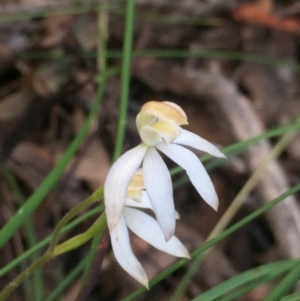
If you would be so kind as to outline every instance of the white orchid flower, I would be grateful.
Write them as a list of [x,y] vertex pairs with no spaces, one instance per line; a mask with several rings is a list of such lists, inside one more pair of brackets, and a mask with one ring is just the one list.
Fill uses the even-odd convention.
[[104,186],[104,194],[106,211],[108,226],[111,233],[121,218],[126,199],[126,192],[131,179],[142,163],[146,190],[158,223],[167,242],[173,237],[175,229],[175,211],[173,197],[172,183],[169,171],[158,151],[162,152],[185,170],[195,188],[202,197],[213,209],[217,210],[219,201],[213,185],[208,175],[201,162],[195,154],[181,145],[188,146],[208,153],[213,156],[221,158],[225,157],[215,146],[199,136],[189,131],[182,129],[181,126],[188,124],[187,118],[185,112],[177,105],[171,102],[164,101],[164,102],[151,101],[144,104],[136,119],[137,128],[141,137],[142,143],[136,147],[128,151],[117,160],[113,165],[107,176]]
[[189,258],[189,253],[182,243],[174,236],[168,241],[165,240],[164,235],[159,225],[155,219],[149,215],[137,209],[131,208],[132,206],[142,208],[151,209],[152,207],[144,188],[143,177],[141,171],[138,171],[133,178],[128,188],[124,207],[120,218],[113,230],[110,232],[112,245],[115,256],[122,268],[138,281],[148,288],[148,278],[142,266],[133,253],[131,248],[128,228],[138,236],[156,248],[177,257],[185,257]]

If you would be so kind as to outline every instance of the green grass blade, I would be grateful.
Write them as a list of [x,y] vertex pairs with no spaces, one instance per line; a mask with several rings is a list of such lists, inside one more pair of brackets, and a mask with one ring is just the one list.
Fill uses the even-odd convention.
[[[119,114],[117,136],[112,160],[115,161],[122,153],[124,139],[126,127],[127,114],[128,106],[129,86],[130,82],[130,75],[133,37],[134,31],[134,22],[135,4],[135,0],[128,0],[126,4],[126,13],[124,33],[124,40],[122,56],[121,79],[121,85],[119,109]],[[100,233],[93,238],[90,250],[88,256],[87,264],[84,271],[83,280],[83,284],[98,250],[98,246],[102,237],[102,233]],[[103,41],[102,45],[106,45],[104,35],[100,35],[104,38],[100,39]],[[102,58],[102,65],[105,66],[106,58]],[[102,24],[101,28],[105,28],[105,24]],[[103,51],[101,51],[99,55],[99,51],[97,56],[100,56]],[[102,49],[105,51],[106,55],[106,49]],[[100,34],[102,31],[100,28]]]
[[[17,12],[2,14],[0,17],[0,23],[8,23],[18,21],[45,17],[49,16],[64,15],[72,15],[85,14],[91,11],[95,11],[100,5],[95,3],[90,5],[87,1],[72,1],[73,3],[70,2],[70,5],[50,8],[46,4],[46,7],[37,8],[29,10],[24,9],[22,12]],[[119,6],[116,4],[101,4],[102,9],[111,10],[115,9]]]
[[[233,51],[211,50],[203,50],[195,51],[180,49],[144,49],[142,50],[137,50],[132,53],[132,58],[144,58],[148,57],[163,58],[205,58],[209,59],[212,58],[217,58],[227,60],[246,61],[258,63],[273,66],[278,66],[285,67],[296,72],[300,72],[300,65],[294,62],[286,60],[279,60],[279,59],[257,53],[258,54]],[[67,57],[59,54],[48,53],[35,51],[30,51],[29,53],[25,53],[20,55],[21,58],[38,59],[65,60]],[[122,50],[108,50],[108,58],[122,58]],[[97,53],[93,52],[89,52],[84,55],[88,58],[95,58]]]
[[106,220],[106,216],[103,212],[103,214],[99,216],[93,224],[93,225],[89,227],[86,231],[80,234],[76,235],[69,239],[56,246],[52,254],[52,257],[55,257],[61,254],[68,252],[81,246],[94,237],[98,234],[103,232],[104,228],[105,230],[107,226]]
[[281,301],[299,301],[300,299],[300,292],[297,292],[286,296],[281,299]]
[[132,48],[134,29],[135,0],[127,0],[126,11],[125,27],[124,36],[124,41],[122,55],[121,80],[121,84],[120,107],[118,125],[117,135],[115,147],[113,157],[113,161],[117,160],[117,158],[121,155],[123,147],[124,137],[126,128],[126,124],[128,103],[129,92],[130,76],[131,58],[132,54]]
[[[98,75],[101,79],[101,71],[107,70],[107,48],[108,26],[108,21],[107,12],[103,10],[101,6],[99,6],[97,22],[98,28],[98,49],[97,53],[98,69],[100,71]],[[98,246],[102,237],[103,233],[102,231],[95,235],[92,239],[91,247],[90,247],[85,266],[83,275],[81,278],[81,282],[84,283],[95,257],[98,250]],[[114,74],[116,70],[113,70]]]
[[[12,269],[30,256],[35,252],[36,252],[44,247],[48,245],[51,239],[51,236],[48,236],[48,237],[44,239],[15,259],[9,263],[4,267],[0,270],[0,277],[4,276],[7,273]],[[100,205],[100,207],[95,208],[86,213],[70,222],[69,224],[65,226],[61,232],[61,234],[65,233],[71,230],[76,226],[85,220],[96,214],[100,214],[103,210],[104,205]]]
[[297,263],[284,279],[277,285],[267,297],[262,300],[264,301],[280,301],[294,286],[299,280],[300,278],[300,261],[299,259]]
[[[174,49],[140,49],[142,50],[137,50],[132,54],[136,58],[150,57],[163,58],[192,58],[221,59],[242,61],[246,61],[265,64],[275,66],[281,66],[286,67],[297,72],[300,72],[300,65],[290,61],[280,60],[276,58],[269,56],[258,54],[249,53],[234,51],[212,50],[213,49],[205,50],[196,50]],[[121,56],[120,50],[111,50],[107,53],[109,58],[116,58]]]
[[268,280],[265,280],[267,276],[262,276],[264,277],[258,278],[258,280],[251,282],[245,286],[243,286],[237,289],[232,293],[229,295],[225,297],[221,297],[214,300],[217,301],[236,301],[239,297],[243,296],[261,284],[267,281]]
[[[205,243],[191,254],[191,258],[193,259],[203,252],[207,250],[236,231],[264,213],[290,195],[294,194],[300,190],[300,184],[298,184],[288,190],[273,200],[264,205],[249,215],[225,230],[219,235],[215,238],[210,240]],[[181,259],[171,266],[155,277],[150,281],[150,287],[155,285],[166,278],[166,277],[186,264],[190,261],[187,259]],[[144,287],[141,287],[127,297],[122,300],[127,301],[133,300],[148,290]]]
[[95,235],[92,241],[90,249],[88,254],[84,271],[82,279],[82,283],[84,283],[89,271],[92,266],[94,259],[99,249],[99,247],[101,240],[103,236],[103,230],[102,232]]
[[244,293],[252,289],[252,284],[254,281],[257,285],[271,280],[290,270],[295,264],[296,260],[285,260],[278,262],[264,265],[247,271],[229,279],[230,280],[225,281],[206,292],[195,298],[191,301],[214,301],[225,298],[227,296],[228,300],[232,300],[231,298],[235,298],[240,297],[236,295],[238,289],[243,289]]
[[[26,293],[26,299],[29,300],[33,298],[37,301],[41,301],[43,297],[43,279],[41,271],[37,270],[33,275],[32,280],[32,286],[29,280],[24,282]],[[14,176],[8,169],[4,168],[2,172],[4,176],[9,184],[17,200],[18,205],[21,206],[25,203],[25,198],[23,194],[19,185]],[[35,230],[33,222],[29,219],[25,221],[24,226],[26,235],[27,245],[30,248],[36,245],[37,241]],[[32,253],[30,257],[31,262],[37,261],[38,257],[38,253]],[[26,269],[26,265],[22,265],[22,270]]]

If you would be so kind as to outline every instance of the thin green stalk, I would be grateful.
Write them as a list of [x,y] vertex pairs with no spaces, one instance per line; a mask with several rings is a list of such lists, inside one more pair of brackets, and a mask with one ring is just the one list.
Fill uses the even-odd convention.
[[[132,45],[134,29],[134,18],[135,0],[128,0],[126,7],[126,14],[124,36],[124,40],[122,57],[121,78],[121,91],[119,107],[120,107],[119,115],[117,136],[114,151],[113,158],[113,162],[120,156],[122,152],[125,133],[126,127],[127,111],[128,105],[128,100],[130,77],[130,72],[132,49]],[[106,55],[106,44],[107,30],[106,15],[105,18],[101,12],[98,18],[99,36],[101,49],[98,50],[98,63],[100,68],[105,67],[106,57],[102,57],[104,52]],[[97,251],[97,247],[100,241],[101,234],[94,236],[89,254],[89,260],[88,264],[85,269],[83,279],[85,279],[91,266]]]
[[215,286],[209,290],[203,293],[191,300],[192,301],[199,301],[236,300],[236,298],[241,296],[248,291],[249,291],[261,284],[265,282],[270,281],[290,271],[294,267],[297,262],[296,260],[283,260],[272,263],[265,264],[251,269],[230,278],[226,280]]
[[108,27],[108,16],[107,11],[104,11],[100,5],[98,12],[97,24],[98,26],[98,43],[97,58],[98,68],[99,72],[102,72],[106,70],[107,64],[107,47]]
[[[26,300],[30,300],[33,296],[35,301],[41,301],[43,296],[43,280],[42,276],[41,271],[37,270],[33,275],[32,284],[27,281],[24,283],[25,287]],[[15,195],[17,201],[19,206],[21,206],[25,203],[25,199],[20,187],[15,178],[13,174],[5,167],[2,171],[3,174],[10,186]],[[27,220],[24,225],[28,247],[30,248],[34,246],[37,242],[36,236],[33,223],[31,220]],[[31,262],[35,262],[38,258],[38,253],[32,253],[30,258]],[[26,269],[26,263],[23,263],[22,267],[21,265],[22,270]]]
[[[44,255],[43,255],[35,262],[24,271],[21,273],[3,289],[0,293],[0,301],[4,301],[12,292],[18,286],[33,273],[39,268],[49,261],[53,256],[59,237],[61,231],[64,226],[75,216],[83,210],[103,198],[103,187],[98,188],[92,195],[81,203],[76,206],[63,217],[56,227],[53,232],[51,241],[48,249]],[[78,248],[78,245],[74,246]]]
[[271,151],[261,163],[231,203],[230,205],[217,224],[209,235],[208,240],[213,238],[224,230],[228,225],[237,212],[242,206],[244,204],[244,200],[248,197],[251,192],[256,186],[270,163],[278,158],[282,152],[286,149],[287,146],[295,135],[295,132],[289,132],[284,135],[278,142]]
[[299,301],[300,299],[300,292],[296,292],[291,294],[285,296],[285,297],[280,300],[282,301]]
[[[107,48],[108,26],[108,16],[107,11],[103,10],[100,5],[98,12],[97,24],[98,26],[98,43],[97,60],[99,72],[106,70],[107,66]],[[81,278],[82,285],[83,283],[84,285],[87,274],[91,267],[95,257],[98,250],[98,246],[100,242],[103,232],[99,232],[94,234],[87,258],[85,267],[83,275]]]
[[63,243],[59,245],[56,246],[52,254],[53,258],[61,254],[65,253],[82,245],[93,237],[106,227],[106,216],[107,215],[103,214],[98,217],[98,218],[88,230],[81,234],[75,236],[69,239]]
[[299,280],[300,278],[300,260],[298,260],[294,267],[286,276],[271,292],[267,297],[262,300],[264,301],[280,301],[291,289]]
[[[126,15],[124,37],[123,52],[122,57],[121,80],[120,110],[119,113],[118,128],[116,142],[113,157],[113,162],[121,155],[123,146],[124,138],[126,127],[127,112],[128,104],[128,100],[130,77],[131,56],[132,50],[132,46],[134,27],[134,16],[135,0],[128,0],[126,8]],[[83,279],[85,279],[91,266],[97,251],[97,247],[99,243],[101,238],[101,234],[94,236],[89,254],[89,261],[87,266],[86,266]],[[106,45],[107,29],[106,17],[104,18],[102,12],[98,18],[98,22],[100,42],[102,49]],[[102,56],[105,50],[103,49],[98,51],[98,63],[100,68],[104,66],[106,59]]]
[[[94,5],[90,4],[87,5],[87,1],[83,1],[80,3],[73,3],[64,7],[61,6],[57,7],[45,7],[28,10],[24,9],[24,11],[20,12],[2,14],[0,17],[0,23],[8,23],[16,21],[38,18],[50,16],[63,15],[71,15],[84,14],[96,10],[99,4],[94,3]],[[114,3],[109,4],[102,4],[102,9],[111,10],[116,8],[118,4]]]
[[43,255],[29,267],[24,271],[21,273],[12,281],[4,288],[0,294],[0,301],[4,301],[17,287],[35,271],[42,266],[48,262],[51,258],[51,255],[48,251]]
[[[294,62],[286,60],[279,60],[273,57],[264,55],[257,53],[249,53],[233,51],[213,50],[192,50],[194,51],[183,49],[142,49],[136,50],[132,53],[132,58],[143,58],[147,57],[164,58],[205,58],[209,59],[211,58],[215,59],[215,58],[227,60],[242,61],[246,61],[264,64],[264,65],[277,66],[285,67],[296,72],[300,73],[300,65]],[[39,59],[66,60],[66,56],[54,53],[49,53],[34,51],[36,52],[30,51],[30,53],[19,54],[21,58]],[[118,58],[122,57],[122,50],[109,50],[107,54],[107,58]],[[88,58],[95,58],[96,56],[95,52],[89,52],[84,55]]]
[[[2,171],[2,172],[9,184],[13,192],[14,193],[19,206],[21,206],[25,203],[25,199],[23,194],[18,183],[17,182],[13,174],[6,168],[5,167]],[[28,242],[28,246],[31,247],[36,244],[37,240],[33,223],[30,219],[29,219],[25,221],[24,226],[26,233],[26,238]]]
[[[211,240],[221,233],[228,225],[237,212],[243,204],[245,199],[255,187],[258,183],[261,177],[267,168],[269,164],[277,158],[287,146],[296,133],[293,132],[288,132],[281,138],[272,150],[266,157],[255,171],[231,203],[230,205],[219,221],[210,234],[207,240]],[[210,250],[200,255],[194,261],[190,266],[188,270],[182,279],[174,292],[172,296],[171,301],[180,300],[183,296],[184,292],[188,286],[195,274],[198,270],[200,264],[204,258]]]
[[99,249],[100,242],[103,236],[103,231],[98,233],[94,236],[94,237],[92,241],[88,256],[87,257],[86,263],[82,279],[82,283],[85,283],[86,278],[90,269],[91,268],[96,255]]
[[[50,243],[51,239],[51,235],[47,237],[38,243],[33,247],[25,252],[15,259],[9,263],[0,270],[0,277],[2,277],[6,274],[12,269],[23,261],[27,258],[33,253]],[[62,229],[61,234],[68,232],[83,221],[92,216],[101,213],[102,210],[103,212],[103,203],[99,208],[95,208],[91,210],[83,215],[77,218],[73,221],[71,222]]]
[[124,34],[124,39],[122,55],[121,80],[121,91],[119,107],[119,113],[118,128],[116,142],[113,157],[113,161],[117,160],[117,158],[121,155],[122,151],[125,133],[126,128],[126,124],[128,103],[129,92],[130,76],[130,72],[132,51],[132,47],[134,31],[134,22],[135,4],[135,0],[127,0],[126,5],[126,14]]
[[[290,61],[279,60],[276,58],[259,54],[234,51],[212,50],[213,49],[205,50],[207,49],[199,50],[171,49],[142,49],[140,50],[136,50],[133,55],[137,58],[147,57],[166,58],[187,58],[196,57],[207,58],[232,60],[243,61],[247,61],[259,63],[276,66],[283,66],[300,73],[300,65]],[[107,57],[111,58],[120,57],[121,55],[119,50],[110,50]]]
[[100,187],[100,188],[95,191],[92,195],[82,202],[69,211],[60,221],[57,225],[53,232],[51,241],[49,247],[49,251],[52,255],[53,254],[59,238],[60,233],[63,227],[75,216],[83,210],[95,203],[103,198],[103,186]]

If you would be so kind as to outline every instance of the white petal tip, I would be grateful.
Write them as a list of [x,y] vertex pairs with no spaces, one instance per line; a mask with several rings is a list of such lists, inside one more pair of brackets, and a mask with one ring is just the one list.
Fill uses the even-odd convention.
[[149,290],[149,283],[148,279],[146,275],[144,275],[143,278],[136,279],[138,278],[135,279],[142,284],[142,285],[146,287],[147,290]]
[[208,198],[203,200],[205,200],[205,201],[213,210],[218,211],[219,204],[219,200],[216,194],[215,193],[214,197]]
[[218,200],[216,203],[212,204],[211,205],[211,206],[217,213],[219,205],[219,204]]
[[130,275],[141,284],[147,288],[149,291],[149,283],[146,273],[145,275],[145,271],[143,269],[138,272],[142,272],[138,274],[134,270],[132,274],[130,270],[126,270],[129,274]]
[[219,158],[221,158],[228,159],[226,155],[221,152],[220,153]]
[[227,159],[226,155],[220,151],[217,147],[214,147],[214,152],[210,154],[213,156],[218,158],[222,158]]
[[186,247],[182,248],[182,254],[178,254],[177,257],[185,258],[190,259],[191,259],[191,257],[187,249],[185,248]]

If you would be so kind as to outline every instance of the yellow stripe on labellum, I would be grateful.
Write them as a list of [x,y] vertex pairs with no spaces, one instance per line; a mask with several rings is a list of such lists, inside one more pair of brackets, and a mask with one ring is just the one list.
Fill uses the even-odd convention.
[[142,169],[138,169],[134,175],[128,187],[128,190],[140,190],[145,189],[144,179],[143,178]]
[[149,101],[143,105],[140,111],[141,112],[149,114],[154,116],[162,120],[175,123],[179,125],[186,125],[188,124],[187,117],[184,111],[177,104],[170,102],[166,101],[162,102],[154,101]]
[[142,190],[132,190],[128,189],[126,193],[126,197],[131,199],[135,201],[140,203],[141,201],[142,194]]
[[163,142],[167,144],[172,142],[173,141],[179,136],[181,132],[181,128],[177,125],[173,123],[162,121],[161,120],[157,122],[151,127],[160,135],[161,139],[162,137]]
[[145,189],[144,179],[143,178],[142,169],[138,169],[136,173],[134,175],[129,185],[126,193],[126,197],[130,198],[138,202],[142,202],[141,201],[142,190]]

